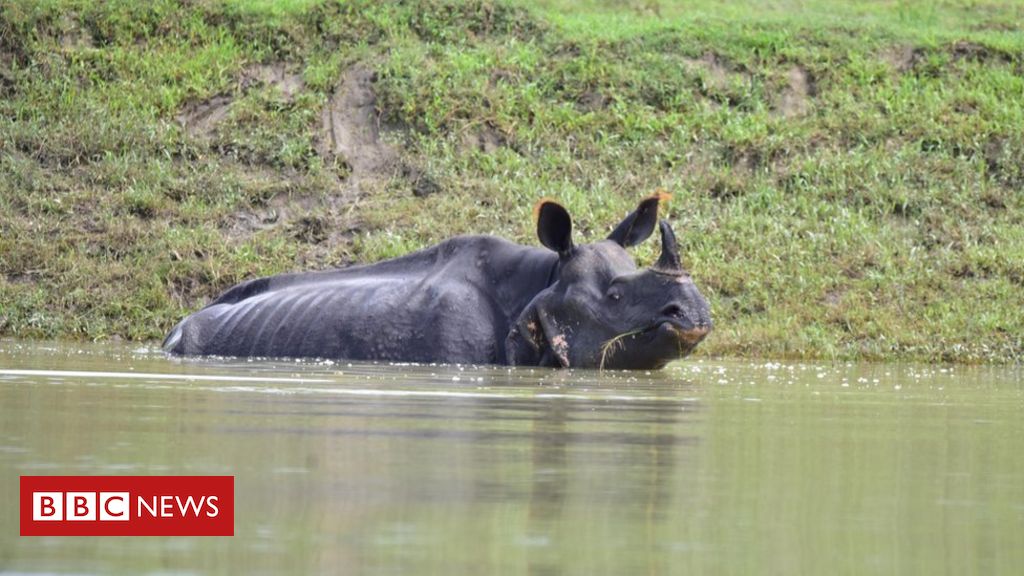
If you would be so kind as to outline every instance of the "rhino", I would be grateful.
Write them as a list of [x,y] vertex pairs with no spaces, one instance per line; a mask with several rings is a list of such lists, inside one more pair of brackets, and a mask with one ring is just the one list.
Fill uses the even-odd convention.
[[[709,306],[680,261],[675,234],[667,221],[657,217],[662,194],[644,198],[603,241],[576,245],[569,211],[551,199],[540,200],[534,211],[540,247],[524,246],[498,237],[482,235],[458,236],[408,255],[371,264],[314,272],[283,274],[241,282],[177,324],[162,343],[165,350],[174,355],[311,358],[368,361],[620,369],[658,369],[689,354],[713,329]],[[651,236],[656,225],[660,228],[661,255],[653,266],[641,270],[626,250]]]

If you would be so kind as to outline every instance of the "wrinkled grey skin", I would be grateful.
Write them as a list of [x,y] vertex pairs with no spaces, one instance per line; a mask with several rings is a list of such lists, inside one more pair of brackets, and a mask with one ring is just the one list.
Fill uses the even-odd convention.
[[547,249],[527,247],[489,236],[461,236],[406,256],[370,265],[321,272],[281,275],[248,281],[231,288],[212,303],[181,321],[166,338],[163,348],[172,354],[279,357],[305,357],[381,361],[526,365],[582,368],[655,369],[690,353],[712,327],[708,305],[679,263],[674,236],[667,222],[661,220],[662,256],[652,268],[639,270],[625,249],[649,238],[657,222],[658,196],[645,199],[605,240],[585,245],[573,245],[571,218],[562,206],[545,200],[538,207],[538,236]]

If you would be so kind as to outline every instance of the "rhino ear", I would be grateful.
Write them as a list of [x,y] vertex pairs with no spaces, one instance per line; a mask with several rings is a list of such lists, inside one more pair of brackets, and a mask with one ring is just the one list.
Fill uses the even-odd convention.
[[573,247],[572,238],[572,225],[571,218],[566,209],[559,204],[549,199],[543,199],[536,205],[535,212],[538,238],[544,246],[562,255],[570,253]]
[[641,201],[638,207],[623,220],[608,237],[623,247],[628,247],[636,245],[648,238],[652,233],[658,221],[658,206],[661,201],[670,197],[667,193],[660,191]]

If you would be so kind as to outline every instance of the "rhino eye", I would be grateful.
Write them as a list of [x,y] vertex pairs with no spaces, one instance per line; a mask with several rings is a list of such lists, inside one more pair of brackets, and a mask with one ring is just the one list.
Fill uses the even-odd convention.
[[611,300],[615,301],[619,301],[621,299],[622,295],[619,291],[615,290],[608,292],[608,296]]

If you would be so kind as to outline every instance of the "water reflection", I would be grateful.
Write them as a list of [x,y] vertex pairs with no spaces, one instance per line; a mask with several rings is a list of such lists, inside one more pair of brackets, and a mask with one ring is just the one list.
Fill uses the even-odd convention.
[[1024,568],[1024,442],[1024,381],[1017,369],[719,362],[689,362],[650,374],[231,361],[172,362],[155,352],[114,347],[46,347],[0,342],[0,490],[13,494],[20,474],[234,474],[239,506],[234,539],[34,539],[10,537],[17,529],[12,498],[0,502],[0,571],[100,573],[188,572],[417,574],[770,573],[1020,573]]
[[567,452],[568,436],[566,430],[567,414],[568,408],[564,399],[557,399],[547,404],[537,419],[532,422],[530,438],[531,470],[531,481],[528,502],[528,529],[531,535],[544,534],[545,539],[550,532],[550,521],[561,517],[568,483]]

